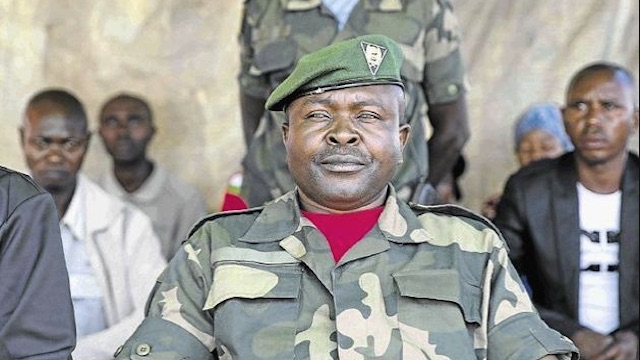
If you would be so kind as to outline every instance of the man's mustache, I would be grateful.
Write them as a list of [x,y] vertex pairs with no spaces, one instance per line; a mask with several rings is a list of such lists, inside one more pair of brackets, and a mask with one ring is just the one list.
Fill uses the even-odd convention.
[[345,156],[352,157],[356,159],[361,163],[366,164],[370,163],[372,160],[371,156],[367,153],[357,148],[348,146],[343,146],[339,147],[331,147],[324,150],[316,154],[312,158],[313,163],[320,163],[325,159],[334,156]]

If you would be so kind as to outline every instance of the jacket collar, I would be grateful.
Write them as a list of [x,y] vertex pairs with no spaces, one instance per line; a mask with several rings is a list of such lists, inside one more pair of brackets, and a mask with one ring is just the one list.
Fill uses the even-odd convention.
[[[251,243],[264,243],[280,241],[292,235],[304,226],[314,226],[311,222],[305,219],[301,214],[297,188],[265,205],[263,209],[247,232],[238,240]],[[388,195],[385,203],[385,207],[378,220],[377,225],[384,237],[390,241],[398,243],[412,243],[429,241],[433,237],[421,224],[408,205],[397,198],[395,190],[391,184],[388,184]],[[419,236],[404,236],[408,234],[416,234],[415,230],[419,230]]]
[[106,189],[119,197],[119,198],[132,199],[134,203],[147,203],[152,201],[161,196],[164,190],[163,185],[168,176],[167,170],[155,163],[154,164],[153,169],[149,176],[140,187],[140,188],[132,193],[127,192],[117,179],[113,170],[104,174],[103,183]]
[[76,186],[68,207],[64,215],[60,220],[60,226],[66,226],[71,232],[75,239],[85,240],[87,232],[86,225],[86,180],[83,175],[79,174],[76,177]]
[[108,228],[113,219],[119,212],[123,211],[124,203],[116,197],[109,194],[82,174],[78,174],[77,179],[76,188],[69,206],[61,222],[69,227],[75,236],[79,238],[84,239],[94,233]]

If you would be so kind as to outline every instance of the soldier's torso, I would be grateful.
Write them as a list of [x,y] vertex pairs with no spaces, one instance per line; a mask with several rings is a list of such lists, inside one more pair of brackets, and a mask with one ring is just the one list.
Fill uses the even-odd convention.
[[[481,288],[490,252],[461,251],[453,242],[447,246],[437,246],[423,240],[407,241],[408,233],[397,235],[406,240],[400,244],[389,240],[377,227],[350,250],[336,266],[325,239],[313,225],[304,222],[297,231],[283,240],[270,242],[251,241],[233,242],[227,247],[212,249],[211,262],[213,273],[212,286],[205,307],[213,320],[217,350],[221,359],[385,359],[433,359],[437,358],[462,360],[483,358],[487,350],[474,344],[474,334],[482,333]],[[236,230],[231,230],[222,222],[205,232],[213,239],[230,234],[243,234],[246,230],[237,230],[237,224],[230,225]]]
[[[454,263],[477,261],[453,249],[438,249],[426,244],[393,248],[386,252],[335,267],[322,266],[322,255],[309,264],[292,260],[285,263],[271,263],[248,256],[217,261],[212,264],[214,273],[212,293],[217,292],[216,300],[209,303],[218,350],[231,354],[233,359],[409,359],[420,359],[410,354],[446,354],[451,359],[477,359],[472,338],[481,323],[479,287],[467,284],[456,269],[451,268]],[[251,286],[234,286],[229,280],[255,283],[255,288]],[[330,252],[325,252],[326,261],[332,261]],[[264,287],[271,287],[269,291],[263,292]],[[480,266],[476,273],[484,273]],[[442,258],[452,263],[443,264]]]
[[119,359],[138,359],[151,351],[159,358],[203,358],[214,353],[219,360],[348,359],[460,360],[473,359],[536,359],[546,354],[577,353],[570,341],[548,327],[538,316],[508,257],[503,241],[489,222],[456,206],[410,207],[399,201],[392,190],[376,225],[336,263],[325,238],[313,224],[301,215],[294,191],[263,207],[234,212],[213,214],[195,226],[188,240],[161,276],[148,304],[147,317],[124,346]]

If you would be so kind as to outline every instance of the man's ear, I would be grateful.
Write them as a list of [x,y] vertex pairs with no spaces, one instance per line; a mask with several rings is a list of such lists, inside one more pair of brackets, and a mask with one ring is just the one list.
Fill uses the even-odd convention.
[[24,131],[24,127],[22,126],[20,126],[18,130],[19,132],[20,144],[23,149],[25,146]]
[[562,123],[564,131],[568,134],[566,122],[566,118],[567,107],[565,106],[561,106],[560,108]]
[[411,126],[408,124],[401,124],[399,128],[399,138],[401,145],[401,146],[404,151],[405,146],[407,143],[411,135]]
[[640,113],[640,112],[638,108],[637,106],[634,110],[633,120],[632,133],[632,134],[636,134],[637,133],[639,128],[639,124],[640,120],[639,121]]
[[289,118],[288,105],[284,110],[284,121],[281,127],[283,143],[285,144],[285,148],[287,143],[289,134]]
[[288,140],[289,132],[289,124],[288,122],[284,122],[282,125],[281,130],[282,128],[282,136],[283,142],[285,145],[286,146]]
[[93,135],[91,131],[87,132],[87,138],[85,144],[85,149],[87,149],[88,150],[92,136]]

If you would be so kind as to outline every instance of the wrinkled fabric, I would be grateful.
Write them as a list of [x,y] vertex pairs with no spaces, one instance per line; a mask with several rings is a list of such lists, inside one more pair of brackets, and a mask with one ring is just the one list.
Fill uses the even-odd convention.
[[146,318],[118,355],[117,359],[139,359],[140,350],[151,349],[144,359],[208,359],[212,358],[249,360],[316,359],[538,359],[547,354],[558,354],[560,359],[577,359],[577,353],[571,342],[541,321],[510,262],[502,239],[489,223],[461,208],[453,206],[411,207],[400,201],[390,186],[390,195],[375,227],[336,264],[325,238],[312,223],[301,215],[295,191],[290,192],[264,207],[230,213],[216,214],[201,222],[161,277],[150,299]]
[[[76,190],[65,215],[72,217],[78,216],[83,218],[87,260],[93,269],[104,298],[104,313],[108,328],[79,338],[73,354],[74,359],[92,359],[99,360],[111,358],[116,347],[132,333],[143,317],[144,305],[154,281],[166,265],[166,260],[162,257],[160,243],[152,228],[151,221],[143,212],[107,193],[83,174],[78,174]],[[77,214],[82,208],[86,211]]]
[[177,176],[158,164],[155,164],[153,171],[139,189],[132,193],[127,192],[117,180],[113,171],[106,172],[99,180],[99,185],[108,192],[133,205],[144,212],[152,221],[153,229],[161,243],[162,255],[169,261],[186,237],[192,226],[199,220],[206,215],[207,211],[205,200],[196,187],[184,181]]

